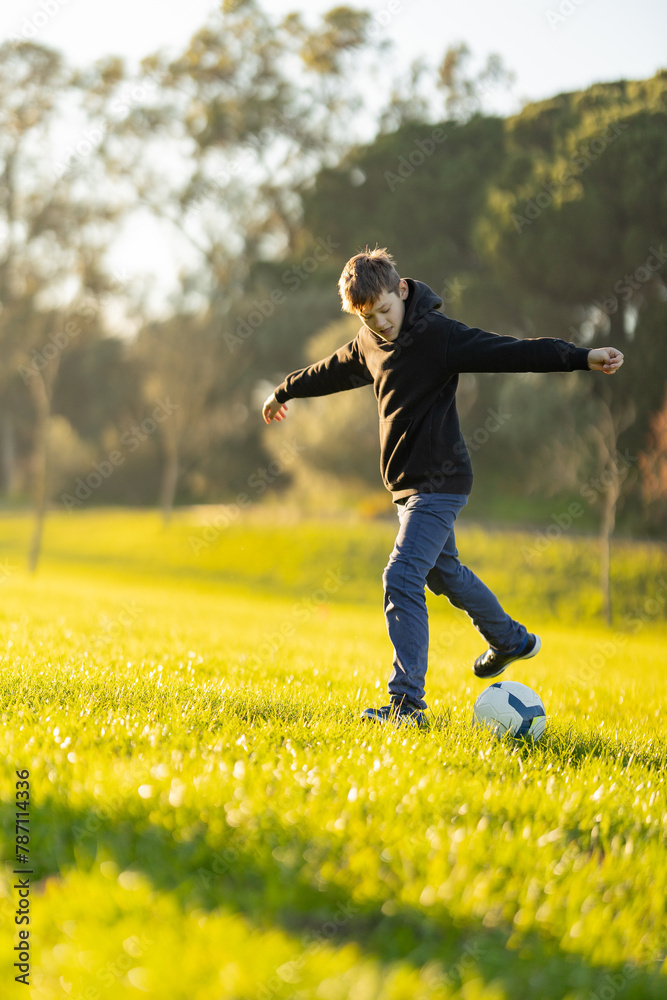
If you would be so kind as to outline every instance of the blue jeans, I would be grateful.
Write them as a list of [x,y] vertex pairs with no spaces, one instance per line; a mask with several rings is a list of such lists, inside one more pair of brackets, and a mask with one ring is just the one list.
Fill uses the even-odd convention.
[[513,650],[526,640],[527,630],[504,611],[495,596],[473,572],[459,562],[454,533],[454,520],[469,498],[464,494],[418,493],[409,497],[404,505],[397,505],[400,525],[394,548],[383,575],[385,615],[389,636],[394,648],[393,670],[388,684],[390,695],[407,699],[424,710],[427,706],[424,700],[429,638],[428,618],[425,597],[425,585],[434,593],[446,596],[452,605],[466,611],[475,626],[490,646],[502,651]]

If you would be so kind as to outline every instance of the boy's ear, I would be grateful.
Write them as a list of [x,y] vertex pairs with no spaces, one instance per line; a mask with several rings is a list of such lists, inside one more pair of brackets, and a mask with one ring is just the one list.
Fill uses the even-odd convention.
[[405,279],[400,279],[398,291],[401,299],[406,300],[408,296],[409,291],[409,287]]

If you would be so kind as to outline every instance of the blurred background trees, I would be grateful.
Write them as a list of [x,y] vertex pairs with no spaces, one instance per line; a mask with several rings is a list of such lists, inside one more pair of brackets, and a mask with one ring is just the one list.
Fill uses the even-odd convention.
[[[443,298],[443,311],[469,324],[517,336],[557,336],[587,346],[610,342],[624,350],[627,363],[618,377],[473,375],[461,379],[459,404],[477,478],[470,513],[496,522],[540,524],[576,499],[584,511],[576,527],[599,530],[607,544],[615,523],[627,533],[663,535],[667,524],[665,403],[666,389],[667,72],[643,81],[620,81],[534,103],[505,119],[484,114],[486,93],[511,85],[511,73],[493,56],[478,74],[469,73],[467,45],[452,45],[436,68],[416,64],[394,90],[369,99],[357,70],[387,56],[369,12],[336,6],[312,29],[296,14],[277,20],[253,0],[223,4],[222,17],[198,31],[175,60],[155,54],[134,74],[115,58],[72,73],[56,53],[33,43],[5,45],[0,56],[0,503],[36,507],[33,564],[37,557],[43,515],[49,503],[75,509],[98,503],[161,504],[166,519],[175,504],[232,502],[248,485],[271,462],[281,467],[260,496],[289,492],[301,502],[358,505],[369,513],[392,512],[379,484],[376,419],[372,389],[292,404],[289,423],[266,429],[258,412],[262,398],[286,373],[326,354],[355,335],[357,323],[341,315],[335,282],[346,259],[367,244],[390,247],[401,274],[427,281]],[[149,218],[181,246],[178,286],[166,306],[155,307],[155,290],[112,266],[111,244],[122,227]],[[299,460],[280,463],[280,449],[294,437]],[[492,413],[507,414],[490,431]]]

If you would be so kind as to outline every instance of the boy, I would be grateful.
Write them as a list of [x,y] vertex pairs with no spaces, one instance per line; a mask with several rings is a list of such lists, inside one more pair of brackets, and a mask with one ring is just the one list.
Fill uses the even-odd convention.
[[540,639],[510,617],[482,581],[458,561],[453,522],[467,501],[472,485],[472,467],[459,427],[455,399],[459,372],[545,372],[595,369],[612,375],[623,363],[623,354],[614,348],[584,349],[558,339],[546,338],[520,340],[468,327],[438,311],[443,302],[424,282],[400,278],[387,249],[367,249],[347,261],[338,284],[343,310],[358,315],[363,324],[355,338],[326,359],[289,375],[263,404],[264,421],[285,419],[288,399],[324,395],[373,383],[379,411],[382,479],[397,506],[400,524],[396,542],[383,576],[385,617],[394,655],[389,685],[390,705],[363,711],[363,719],[425,725],[424,689],[428,649],[428,620],[425,601],[425,586],[466,611],[490,647],[473,664],[477,678],[498,677],[513,660],[532,658],[540,649]]

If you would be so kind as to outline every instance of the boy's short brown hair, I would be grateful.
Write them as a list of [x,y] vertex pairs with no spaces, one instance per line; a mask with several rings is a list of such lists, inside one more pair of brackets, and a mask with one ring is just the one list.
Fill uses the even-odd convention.
[[348,261],[343,269],[338,284],[343,311],[354,314],[371,305],[386,291],[397,293],[400,277],[393,263],[393,259],[386,248],[377,247],[371,251],[367,245],[364,251],[357,254]]

